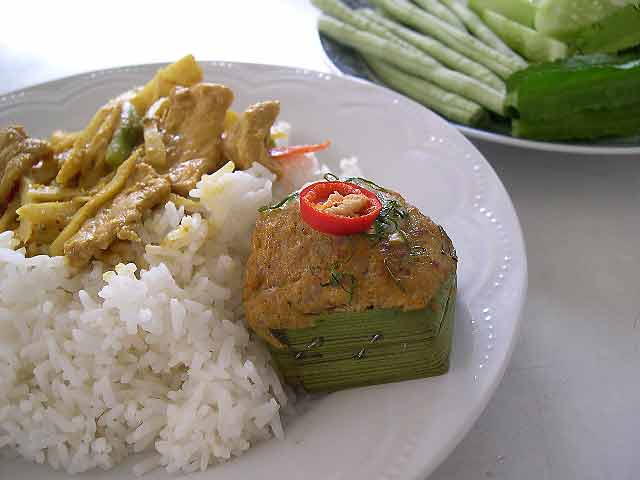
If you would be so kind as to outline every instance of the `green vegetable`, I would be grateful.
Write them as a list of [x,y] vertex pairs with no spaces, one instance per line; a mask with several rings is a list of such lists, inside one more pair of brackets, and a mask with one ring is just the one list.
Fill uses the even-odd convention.
[[272,334],[284,344],[284,348],[269,347],[273,358],[287,384],[300,385],[310,392],[326,391],[440,375],[448,371],[456,300],[456,275],[452,274],[426,309],[410,311],[377,309],[361,312],[340,312],[318,315],[314,320],[313,326],[305,328],[271,330]]
[[640,133],[640,102],[611,110],[587,110],[571,113],[556,119],[541,121],[522,119],[513,120],[513,135],[533,139],[550,140],[593,139],[601,137],[630,136]]
[[434,37],[458,52],[486,66],[501,77],[506,79],[509,75],[526,66],[526,63],[508,56],[488,46],[476,38],[451,26],[438,18],[425,12],[406,0],[371,0],[372,3],[381,8],[398,20],[418,30],[427,35]]
[[131,103],[125,102],[122,107],[122,111],[119,125],[107,149],[105,160],[107,164],[115,168],[124,162],[132,152],[135,146],[142,142],[143,136],[143,129],[142,120]]
[[347,6],[340,0],[312,0],[312,4],[328,15],[348,24],[359,30],[366,31],[387,39],[396,43],[406,45],[409,49],[409,45],[398,37],[381,26],[376,22],[364,15],[362,15],[360,10],[354,10]]
[[544,35],[530,28],[526,27],[499,14],[488,10],[481,11],[482,18],[492,30],[498,34],[507,44],[515,50],[523,55],[529,60],[536,62],[548,62],[566,58],[568,54],[568,48],[564,43]]
[[326,35],[341,43],[356,49],[361,52],[388,62],[405,71],[430,81],[445,89],[463,96],[478,103],[495,112],[500,114],[504,113],[504,95],[476,80],[454,71],[445,68],[432,58],[416,51],[407,49],[382,37],[358,30],[333,18],[322,16],[319,20],[319,30]]
[[535,15],[535,29],[544,34],[569,41],[573,34],[583,28],[595,24],[623,7],[619,2],[608,0],[543,0],[540,4]]
[[469,30],[478,38],[488,45],[506,54],[515,58],[519,61],[525,61],[518,55],[506,44],[490,29],[482,21],[475,13],[459,0],[440,0],[446,5],[458,16]]
[[470,125],[478,124],[484,115],[484,111],[481,106],[458,95],[444,90],[433,84],[405,73],[387,63],[369,55],[365,55],[365,59],[373,72],[386,84],[395,90],[408,96],[455,122]]
[[260,213],[276,209],[281,208],[287,204],[290,200],[297,199],[301,192],[297,191],[291,194],[275,204],[271,205],[265,205],[259,208],[258,211]]
[[438,41],[430,37],[418,33],[400,24],[381,15],[370,9],[359,10],[362,16],[372,20],[395,35],[433,57],[451,69],[456,70],[480,81],[500,92],[505,91],[505,85],[503,81],[490,70],[483,65],[467,58]]
[[530,0],[469,0],[469,7],[477,12],[481,12],[485,10],[490,10],[499,13],[512,20],[530,28],[534,28],[534,24],[537,10],[537,6]]
[[573,48],[582,53],[593,53],[597,52],[606,53],[615,53],[640,44],[640,7],[627,6],[627,7],[617,10],[601,20],[591,25],[586,26],[574,32],[567,40]]
[[534,65],[513,75],[507,82],[508,93],[506,103],[510,114],[531,121],[555,118],[588,109],[597,110],[623,108],[629,105],[640,103],[640,58],[636,55],[616,56],[600,54],[602,55],[576,56],[561,62]]
[[356,278],[353,274],[349,273],[342,272],[335,269],[331,271],[329,280],[325,283],[321,284],[321,287],[325,288],[328,287],[338,288],[349,294],[348,303],[351,304],[356,286]]
[[415,3],[427,12],[435,16],[448,23],[454,27],[466,33],[466,29],[464,23],[460,21],[460,19],[446,7],[437,0],[414,0]]
[[513,135],[531,138],[552,140],[569,139],[590,139],[607,136],[626,136],[640,133],[640,59],[637,55],[615,56],[601,54],[576,57],[560,62],[532,66],[512,76],[507,82],[508,92],[507,100],[508,112],[516,118],[513,122]]

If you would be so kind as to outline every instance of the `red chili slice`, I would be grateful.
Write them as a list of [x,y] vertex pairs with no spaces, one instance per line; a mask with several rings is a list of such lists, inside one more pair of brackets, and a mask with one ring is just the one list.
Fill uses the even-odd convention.
[[329,147],[331,141],[326,141],[326,142],[318,144],[299,145],[295,146],[281,147],[275,147],[270,150],[269,153],[272,158],[283,159],[297,155],[315,152],[318,151],[323,150]]
[[[318,182],[308,186],[300,192],[300,210],[302,219],[314,229],[323,233],[338,235],[348,235],[367,231],[371,226],[381,211],[382,205],[375,193],[352,183],[335,181],[329,182]],[[362,194],[368,198],[369,204],[359,216],[351,217],[336,215],[318,209],[318,205],[324,202],[333,192],[337,192],[344,196],[351,194]]]

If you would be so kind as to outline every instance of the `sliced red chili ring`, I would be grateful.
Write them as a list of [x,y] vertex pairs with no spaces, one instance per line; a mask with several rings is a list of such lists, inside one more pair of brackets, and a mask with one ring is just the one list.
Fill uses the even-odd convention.
[[[300,211],[303,220],[314,229],[321,232],[336,235],[346,235],[364,232],[370,228],[382,209],[382,204],[375,193],[352,183],[335,181],[328,182],[318,182],[308,186],[300,192]],[[352,217],[337,215],[322,210],[317,207],[328,198],[334,191],[344,196],[351,194],[360,194],[366,196],[370,204],[365,208],[362,214]]]

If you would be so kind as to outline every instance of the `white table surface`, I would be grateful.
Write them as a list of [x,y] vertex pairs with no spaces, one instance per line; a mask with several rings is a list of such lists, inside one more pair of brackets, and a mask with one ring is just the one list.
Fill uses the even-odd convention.
[[[432,476],[431,480],[503,479],[507,480],[590,479],[632,480],[640,478],[640,284],[638,273],[640,262],[640,158],[551,154],[475,142],[498,173],[512,197],[521,220],[528,251],[530,273],[528,299],[524,312],[522,335],[504,379],[483,415],[463,442]],[[3,5],[3,26],[0,30],[0,94],[46,80],[95,69],[131,64],[173,60],[189,52],[201,59],[270,63],[328,71],[315,29],[316,10],[304,0],[224,0],[165,2],[37,2],[24,0]]]

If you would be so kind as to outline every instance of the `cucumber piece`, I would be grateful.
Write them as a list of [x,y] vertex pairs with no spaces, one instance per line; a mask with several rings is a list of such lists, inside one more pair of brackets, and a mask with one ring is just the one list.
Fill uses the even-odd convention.
[[536,29],[541,33],[562,39],[569,39],[575,32],[598,22],[622,7],[620,2],[615,2],[611,0],[543,0],[536,11],[534,24]]
[[640,59],[637,54],[619,56],[599,54],[586,56],[578,56],[559,62],[531,66],[512,75],[507,82],[508,93],[506,100],[507,111],[510,115],[531,121],[546,121],[584,110],[601,110],[623,108],[629,104],[640,104]]
[[499,13],[504,16],[527,27],[533,28],[537,10],[535,3],[530,0],[469,0],[469,7],[476,11],[478,14],[485,10],[490,10]]
[[377,309],[358,313],[344,312],[318,315],[312,327],[272,330],[270,331],[285,347],[280,349],[269,344],[273,360],[287,383],[293,385],[299,385],[309,392],[332,391],[340,389],[428,377],[443,374],[448,371],[456,300],[456,276],[452,273],[426,309],[410,311]]
[[559,41],[544,35],[532,29],[515,22],[500,14],[489,10],[482,10],[480,15],[487,25],[513,49],[529,60],[536,62],[548,62],[566,58],[568,54],[568,49],[567,45]]
[[610,110],[587,110],[571,113],[567,115],[543,121],[538,120],[518,119],[512,121],[512,132],[513,136],[542,140],[590,140],[595,138],[621,136],[621,137],[632,136],[640,133],[640,102],[619,108]]
[[612,53],[618,52],[634,46],[640,44],[640,7],[628,6],[614,12],[596,23],[587,26],[575,32],[568,41],[573,48],[578,51],[584,53],[593,53],[597,52]]

